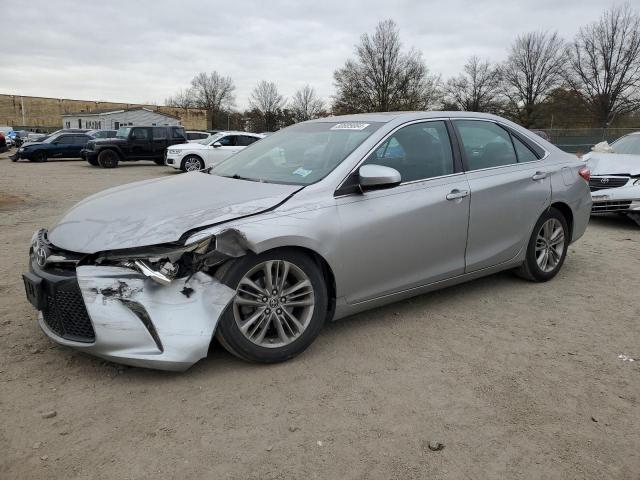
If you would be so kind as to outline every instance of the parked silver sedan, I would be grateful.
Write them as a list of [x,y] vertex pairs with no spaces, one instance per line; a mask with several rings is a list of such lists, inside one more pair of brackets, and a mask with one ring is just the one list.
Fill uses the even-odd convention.
[[563,265],[569,244],[583,235],[592,209],[585,164],[515,124],[496,116],[458,112],[420,112],[367,114],[320,119],[291,126],[257,142],[212,169],[116,187],[91,196],[70,209],[53,228],[35,233],[30,248],[30,269],[23,277],[28,298],[38,310],[41,329],[56,341],[117,362],[161,369],[183,370],[207,355],[214,334],[225,348],[240,358],[261,363],[288,360],[309,347],[326,321],[511,268],[528,280],[541,282],[552,279]]

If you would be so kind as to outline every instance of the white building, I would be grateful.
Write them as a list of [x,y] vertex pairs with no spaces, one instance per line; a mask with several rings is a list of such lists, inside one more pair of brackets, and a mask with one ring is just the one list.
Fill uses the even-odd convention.
[[66,114],[62,115],[63,128],[109,129],[116,130],[121,126],[142,125],[148,126],[163,125],[180,125],[180,121],[179,117],[154,111],[150,109],[142,107],[136,108],[115,110],[109,109],[95,110],[91,112],[82,112]]

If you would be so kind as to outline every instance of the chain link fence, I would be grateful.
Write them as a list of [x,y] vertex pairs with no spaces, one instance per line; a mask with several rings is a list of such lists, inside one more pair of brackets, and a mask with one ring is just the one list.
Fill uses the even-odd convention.
[[572,153],[581,154],[589,152],[592,146],[600,142],[605,141],[611,143],[617,139],[631,132],[640,131],[640,128],[589,128],[567,129],[542,129],[551,138],[551,142],[559,148],[567,152]]

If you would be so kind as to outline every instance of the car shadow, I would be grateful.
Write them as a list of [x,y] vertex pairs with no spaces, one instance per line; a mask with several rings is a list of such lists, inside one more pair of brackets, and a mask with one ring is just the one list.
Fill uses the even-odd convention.
[[605,214],[601,215],[593,216],[589,219],[591,224],[607,228],[616,229],[620,230],[620,229],[632,231],[640,231],[640,226],[633,220],[625,215],[609,214]]

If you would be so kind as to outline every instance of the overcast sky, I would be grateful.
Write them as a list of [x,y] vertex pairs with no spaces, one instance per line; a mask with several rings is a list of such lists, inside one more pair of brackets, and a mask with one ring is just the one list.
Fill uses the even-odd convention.
[[230,2],[177,0],[129,1],[79,1],[30,0],[3,6],[0,33],[3,49],[0,71],[0,93],[80,99],[159,103],[179,89],[186,87],[197,72],[217,70],[235,80],[237,108],[245,108],[251,90],[259,79],[274,81],[282,94],[288,97],[308,82],[326,99],[333,93],[332,74],[349,57],[362,32],[373,32],[379,20],[391,18],[397,22],[404,46],[419,49],[431,71],[446,78],[459,72],[468,56],[475,54],[498,62],[505,57],[507,48],[518,33],[541,29],[557,30],[566,39],[571,39],[581,25],[596,20],[613,2],[606,0],[519,0],[430,1],[352,0],[275,1],[239,0]]

